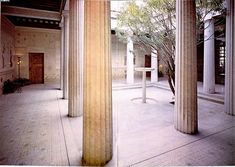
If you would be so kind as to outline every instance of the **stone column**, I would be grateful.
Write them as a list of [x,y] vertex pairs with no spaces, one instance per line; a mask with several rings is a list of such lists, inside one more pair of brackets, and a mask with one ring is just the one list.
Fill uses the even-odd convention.
[[2,51],[1,46],[2,48],[1,43],[1,0],[0,2],[0,52],[2,55]]
[[214,44],[215,46],[214,39],[214,32],[215,34],[214,27],[214,20],[211,15],[208,19],[207,17],[204,21],[204,59],[203,78],[203,92],[206,93],[214,93],[215,91],[215,49]]
[[61,24],[60,22],[61,32],[61,39],[60,50],[61,48],[60,53],[60,89],[63,90],[63,85],[64,79],[63,79],[64,63],[64,19],[62,14]]
[[159,82],[158,81],[158,64],[157,51],[155,50],[154,49],[151,53],[151,68],[154,68],[153,72],[152,70],[151,73],[151,83]]
[[175,128],[181,132],[186,133],[192,134],[197,132],[198,128],[197,107],[197,70],[196,37],[196,15],[195,0],[177,0],[176,3],[176,64],[176,72],[175,101],[174,118],[174,122]]
[[234,8],[235,8],[234,4],[234,0],[227,0],[227,7],[226,26],[226,52],[225,79],[225,112],[230,115],[235,115],[235,48],[235,34],[234,29],[235,31],[235,25]]
[[127,84],[133,84],[134,82],[134,59],[133,46],[133,42],[131,38],[128,38],[127,49],[127,54],[126,52],[127,57],[125,58],[127,58],[126,65],[127,69],[126,73],[127,71],[126,76]]
[[94,1],[90,1],[86,0],[85,3],[85,37],[84,60],[84,98],[83,105],[84,109],[83,118],[83,164],[89,166],[101,166],[107,163],[112,158],[113,150],[112,104],[112,73],[110,47],[111,38],[110,21],[110,0]]
[[64,60],[63,58],[64,65],[63,72],[63,99],[67,99],[68,97],[68,64],[69,48],[69,12],[66,10],[65,9],[62,13],[64,17],[64,48],[63,52],[64,51],[63,56]]
[[68,109],[68,113],[70,117],[75,117],[80,116],[82,115],[81,104],[81,82],[80,78],[81,74],[81,68],[80,64],[82,64],[81,58],[82,56],[82,47],[83,46],[79,45],[79,41],[83,39],[83,35],[80,30],[79,23],[81,21],[79,15],[83,15],[79,9],[79,7],[83,1],[79,0],[70,0],[69,3],[69,14],[70,18],[69,23],[70,27],[69,32],[69,84],[68,91],[69,89]]

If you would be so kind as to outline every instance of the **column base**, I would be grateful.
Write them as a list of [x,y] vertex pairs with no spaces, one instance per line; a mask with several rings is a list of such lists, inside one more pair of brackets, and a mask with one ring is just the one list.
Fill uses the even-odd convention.
[[203,88],[203,91],[204,93],[213,94],[215,93],[215,88]]
[[80,117],[84,115],[82,114],[70,114],[69,112],[68,117]]
[[226,114],[231,116],[235,116],[235,113],[233,112],[225,112]]
[[[103,162],[96,162],[99,160],[85,160],[84,156],[83,158],[82,156],[82,165],[85,166],[103,166],[110,162],[112,159],[112,155],[110,159]],[[90,161],[92,162],[89,162]]]
[[185,134],[189,134],[194,135],[199,133],[197,132],[199,132],[197,128],[193,130],[188,130],[177,128],[175,125],[175,129],[180,132]]

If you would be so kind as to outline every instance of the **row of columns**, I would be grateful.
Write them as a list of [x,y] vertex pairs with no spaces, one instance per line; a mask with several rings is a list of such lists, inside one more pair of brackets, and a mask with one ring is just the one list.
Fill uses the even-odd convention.
[[[71,22],[68,27],[68,22],[64,14],[64,27],[62,30],[64,42],[63,57],[64,62],[63,80],[67,80],[66,77],[66,65],[69,56],[69,116],[79,116],[83,115],[83,163],[86,165],[103,165],[109,161],[112,157],[113,151],[112,102],[112,75],[111,68],[110,37],[110,1],[84,1],[70,0],[70,14],[69,21]],[[177,0],[176,7],[177,28],[176,31],[176,75],[174,121],[175,128],[184,133],[192,134],[198,132],[197,99],[197,75],[196,32],[196,11],[195,0],[181,1],[183,0]],[[226,39],[227,53],[228,53],[226,79],[226,96],[225,100],[226,112],[234,115],[234,88],[235,84],[234,59],[234,4],[232,0],[226,0],[232,5],[229,9],[227,32],[230,36]],[[133,60],[133,43],[129,43],[127,54],[130,58],[131,64]],[[62,87],[64,92],[66,92],[66,82],[64,81]],[[128,74],[132,74],[133,66]],[[127,79],[132,82],[133,78]],[[68,38],[68,28],[70,34]],[[65,51],[69,48],[70,51]]]
[[[195,0],[190,0],[186,1],[176,0],[176,21],[177,19],[176,28],[176,75],[175,96],[174,123],[176,129],[184,133],[194,134],[198,131],[197,97],[197,75],[196,30],[196,13]],[[231,115],[235,115],[235,104],[234,100],[235,96],[235,57],[234,52],[235,44],[234,40],[235,38],[234,27],[235,29],[234,12],[234,0],[227,0],[226,31],[226,57],[225,100],[225,112]],[[214,92],[214,70],[214,22],[211,18],[205,21],[205,39],[204,58],[204,63],[208,66],[204,66],[204,91],[210,93]]]
[[[207,14],[207,15],[204,20],[204,53],[203,74],[203,92],[211,94],[215,93],[215,35],[214,37],[215,29],[214,20],[211,14]],[[127,58],[127,76],[126,80],[127,84],[133,84],[134,82],[134,51],[133,42],[130,37],[129,39],[128,37],[127,50],[127,54],[126,52]],[[156,51],[152,51],[151,54],[151,67],[155,69],[151,72],[151,82],[154,83],[158,81],[158,63]]]
[[[235,115],[235,100],[234,102],[235,96],[235,74],[234,70],[235,66],[234,49],[234,28],[235,30],[234,21],[234,1],[232,0],[227,0],[226,3],[227,10],[226,15],[226,46],[225,79],[225,112],[229,114],[230,115]],[[205,18],[204,23],[204,60],[203,87],[203,91],[206,93],[215,93],[215,39],[214,35],[215,31],[214,23],[214,19],[210,15]]]

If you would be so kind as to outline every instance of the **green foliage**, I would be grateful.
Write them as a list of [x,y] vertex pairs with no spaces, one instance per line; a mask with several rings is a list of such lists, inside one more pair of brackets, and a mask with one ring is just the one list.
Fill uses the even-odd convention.
[[21,86],[25,86],[31,84],[30,80],[25,78],[17,78],[19,79],[15,79],[13,82],[20,85]]
[[174,56],[175,50],[175,0],[144,0],[141,5],[137,5],[135,1],[128,2],[123,9],[118,18],[118,26],[116,30],[118,37],[125,42],[128,37],[131,37],[135,43],[142,44],[139,46],[144,46],[143,49],[147,47],[158,52],[158,56],[164,63],[167,68],[165,68],[168,75],[170,79],[170,86],[172,87],[172,91],[174,94],[174,75],[175,67],[174,62],[175,54]]
[[[132,38],[133,41],[141,46],[150,48],[158,52],[158,56],[164,63],[166,71],[165,71],[169,78],[168,77],[169,84],[174,95],[175,71],[175,66],[174,62],[175,58],[175,41],[176,19],[176,0],[143,0],[143,3],[137,4],[134,0],[127,3],[121,12],[117,19],[118,22],[116,30],[116,33],[120,40],[127,41],[127,38]],[[204,32],[203,21],[207,14],[218,11],[223,12],[223,7],[222,0],[196,0],[197,11],[197,18],[198,34],[200,34],[203,30]],[[198,42],[203,39],[198,38]]]
[[3,89],[3,94],[14,93],[17,88],[16,86],[12,81],[8,80],[4,82]]
[[5,81],[2,89],[3,90],[3,94],[5,94],[14,93],[15,91],[20,92],[21,92],[21,87],[27,85],[31,84],[30,83],[30,81],[28,79],[24,78],[19,78],[12,81],[10,80]]

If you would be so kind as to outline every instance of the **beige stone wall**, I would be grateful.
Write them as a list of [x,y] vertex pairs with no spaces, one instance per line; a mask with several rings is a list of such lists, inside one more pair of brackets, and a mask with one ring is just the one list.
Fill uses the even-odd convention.
[[51,81],[55,81],[59,80],[60,76],[60,30],[40,29],[36,28],[16,27],[15,38],[16,55],[22,56],[21,57],[22,62],[21,67],[21,77],[28,78],[29,78],[29,53],[44,53],[44,81],[46,82]]
[[[112,64],[112,77],[114,80],[117,79],[125,79],[126,71],[126,54],[127,44],[123,42],[120,41],[117,36],[113,35],[111,35],[111,46]],[[141,49],[141,47],[137,45],[134,45],[135,66],[136,67],[143,67],[145,64],[145,55],[147,54],[151,54],[150,50],[145,48],[145,50]],[[136,72],[135,70],[135,78],[137,77],[141,77],[142,75],[142,73],[140,72]]]
[[126,48],[126,43],[124,43],[118,40],[117,36],[113,35],[111,35],[111,47],[112,65],[112,77],[114,80],[117,79],[125,79],[126,67]]
[[2,87],[5,81],[9,79],[11,80],[15,78],[16,77],[15,68],[15,51],[14,36],[15,30],[14,25],[3,16],[1,16],[1,35],[0,60],[0,94],[2,94]]

